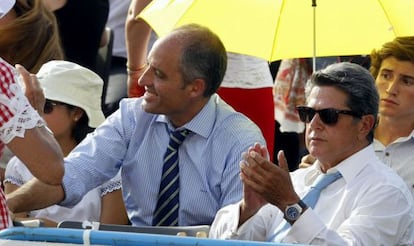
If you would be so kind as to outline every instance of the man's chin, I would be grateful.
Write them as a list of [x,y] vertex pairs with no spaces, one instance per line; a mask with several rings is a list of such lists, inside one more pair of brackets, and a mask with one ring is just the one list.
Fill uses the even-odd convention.
[[144,100],[143,99],[141,106],[143,110],[144,111],[148,113],[152,113],[150,112],[151,110],[151,106]]
[[160,113],[159,110],[155,109],[157,108],[155,107],[149,103],[147,103],[144,99],[141,105],[142,109],[142,110],[146,112],[147,113],[155,114],[159,114]]

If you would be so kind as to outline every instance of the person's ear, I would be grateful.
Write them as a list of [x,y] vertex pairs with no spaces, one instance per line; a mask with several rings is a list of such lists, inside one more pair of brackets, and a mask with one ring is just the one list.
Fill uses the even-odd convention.
[[195,79],[189,84],[188,88],[190,95],[190,96],[194,97],[198,97],[203,95],[205,91],[206,87],[206,83],[204,79]]
[[360,122],[359,135],[358,139],[366,139],[366,137],[369,133],[374,127],[376,123],[375,118],[373,115],[363,115],[361,118]]
[[84,112],[83,110],[77,107],[73,110],[72,116],[73,115],[72,117],[75,122],[79,121],[79,119],[83,116]]

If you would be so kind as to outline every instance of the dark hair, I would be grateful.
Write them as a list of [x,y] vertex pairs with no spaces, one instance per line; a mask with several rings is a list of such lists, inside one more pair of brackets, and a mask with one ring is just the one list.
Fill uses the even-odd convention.
[[22,65],[32,73],[37,73],[41,66],[45,63],[51,60],[64,60],[64,55],[58,30],[57,20],[54,14],[46,8],[41,0],[17,0],[13,8],[18,17],[10,23],[0,27],[0,56],[13,65],[17,63]]
[[69,110],[73,110],[77,108],[79,108],[83,112],[82,116],[76,123],[76,124],[72,130],[71,136],[75,139],[76,143],[78,144],[85,138],[87,134],[95,130],[94,129],[94,128],[89,127],[88,123],[89,121],[89,119],[85,111],[81,108],[69,104],[63,103]]
[[370,55],[371,59],[371,63],[370,70],[371,74],[376,78],[377,77],[383,60],[389,57],[394,57],[401,61],[408,61],[414,64],[414,36],[409,37],[396,37],[393,41],[383,44],[382,48],[378,50],[373,50]]
[[[375,80],[368,70],[357,64],[346,62],[338,63],[330,65],[324,69],[316,72],[312,75],[311,79],[306,89],[308,95],[314,86],[332,86],[344,92],[348,97],[346,104],[351,110],[362,116],[365,115],[373,115],[376,123],[377,121],[379,102],[379,97],[378,92],[375,86]],[[374,137],[374,126],[367,136],[367,140],[371,143]]]
[[179,66],[181,70],[184,82],[185,83],[189,83],[195,79],[200,78],[206,82],[206,88],[203,94],[206,98],[215,93],[219,87],[223,79],[227,66],[227,54],[224,46],[219,37],[207,28],[196,24],[188,24],[180,27],[174,30],[170,35],[179,35],[180,42],[182,42],[182,54]]

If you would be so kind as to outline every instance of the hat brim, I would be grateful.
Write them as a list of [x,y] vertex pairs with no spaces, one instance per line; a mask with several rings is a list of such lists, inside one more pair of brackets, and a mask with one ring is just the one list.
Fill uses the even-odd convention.
[[101,110],[98,110],[90,109],[86,111],[87,116],[88,114],[89,121],[88,125],[93,128],[97,128],[105,119],[105,117]]
[[15,0],[1,0],[0,3],[0,19],[6,15],[13,7],[15,4]]

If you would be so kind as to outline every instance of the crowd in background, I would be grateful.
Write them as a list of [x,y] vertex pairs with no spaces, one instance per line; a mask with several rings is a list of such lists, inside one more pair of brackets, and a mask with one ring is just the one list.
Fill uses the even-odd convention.
[[[294,242],[317,244],[364,242],[414,245],[413,197],[414,191],[413,154],[414,134],[414,37],[395,38],[370,54],[316,58],[316,72],[312,71],[310,58],[297,58],[270,62],[261,58],[228,52],[213,31],[198,25],[188,25],[172,31],[169,35],[159,38],[145,21],[135,17],[152,1],[148,0],[65,0],[8,0],[0,4],[0,54],[2,98],[0,104],[1,113],[0,131],[2,158],[0,177],[8,198],[9,213],[2,193],[0,215],[3,227],[35,217],[44,220],[48,226],[54,226],[62,220],[96,220],[104,223],[141,225],[183,225],[214,224],[210,236],[215,238]],[[340,180],[327,188],[338,193],[325,195],[318,207],[303,204],[302,200],[316,178],[332,168],[341,172]],[[329,153],[314,142],[324,138],[324,131],[337,134]],[[30,156],[29,150],[45,153],[41,164],[50,166],[50,176],[39,171],[39,160]],[[283,211],[293,203],[303,216],[289,221]],[[361,167],[350,164],[353,159],[368,160],[361,177],[351,172]],[[398,202],[401,213],[378,218],[388,208],[392,209],[393,199]],[[352,116],[346,129],[329,132],[331,128],[340,126],[344,115]],[[366,108],[357,105],[360,91],[368,91]],[[367,190],[352,191],[353,199],[346,195],[344,189],[356,184]],[[164,206],[177,213],[159,220]],[[355,138],[335,142],[345,131]],[[343,199],[343,204],[332,205],[335,211],[327,205],[334,199]],[[280,233],[286,223],[290,231],[280,241]],[[372,86],[359,88],[354,79]],[[374,223],[372,233],[363,223]],[[389,180],[393,180],[397,190],[390,188]],[[164,205],[159,203],[166,196],[171,196]],[[355,207],[345,205],[355,198]],[[37,144],[38,150],[24,147]],[[176,161],[166,169],[170,158]],[[374,187],[376,182],[382,182],[383,187]],[[373,233],[380,233],[380,237],[373,239]],[[337,95],[335,99],[328,97],[329,93]],[[28,197],[28,191],[39,195]],[[77,204],[74,210],[64,208]],[[269,177],[265,184],[260,177]],[[278,218],[270,223],[268,217]],[[340,219],[337,211],[345,214]],[[371,177],[375,170],[377,178]]]

